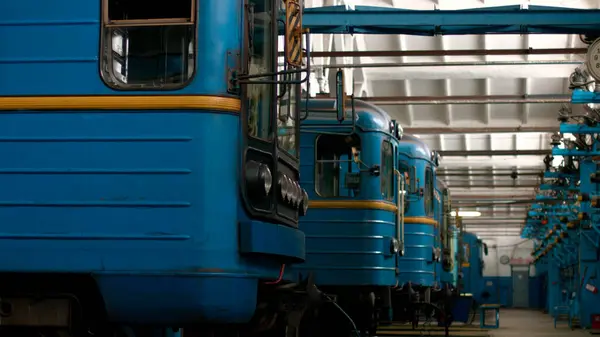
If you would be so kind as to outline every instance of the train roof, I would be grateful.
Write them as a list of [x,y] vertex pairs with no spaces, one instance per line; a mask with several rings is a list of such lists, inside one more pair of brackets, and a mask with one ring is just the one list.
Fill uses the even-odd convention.
[[[374,105],[364,101],[358,100],[354,100],[354,105],[356,126],[363,131],[378,131],[390,133],[391,118],[386,111]],[[336,106],[336,100],[331,98],[311,98],[308,102],[309,117],[302,123],[312,124],[310,123],[340,125],[336,118],[335,108]],[[350,100],[346,100],[346,120],[350,120],[352,116],[352,104]],[[300,100],[301,110],[304,111],[306,104],[304,100]],[[311,109],[328,110],[332,112],[311,112]]]
[[411,157],[420,159],[431,160],[431,151],[428,145],[414,135],[404,134],[401,140],[398,145],[398,151]]

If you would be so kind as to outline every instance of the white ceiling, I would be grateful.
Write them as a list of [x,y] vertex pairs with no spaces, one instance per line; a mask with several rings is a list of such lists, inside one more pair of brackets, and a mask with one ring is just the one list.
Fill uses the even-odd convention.
[[[377,103],[404,126],[405,132],[416,134],[433,149],[442,151],[505,150],[531,150],[550,149],[549,131],[558,127],[557,113],[562,103],[512,104],[439,104],[399,105],[397,101],[404,97],[429,96],[433,99],[446,96],[535,95],[568,95],[568,77],[583,59],[583,55],[526,55],[484,56],[375,57],[363,57],[313,58],[312,67],[355,64],[388,64],[380,67],[346,68],[347,88],[353,88],[355,97],[384,97],[387,102]],[[479,208],[483,217],[466,221],[468,228],[483,237],[518,235],[527,210],[523,205],[513,207],[488,205],[510,200],[534,197],[539,180],[534,175],[522,176],[513,181],[507,169],[527,170],[531,175],[532,169],[543,170],[543,155],[491,156],[443,157],[440,170],[450,170],[454,173],[477,173],[477,176],[441,176],[450,186],[455,207],[484,199],[488,206]],[[398,35],[311,35],[312,51],[354,51],[442,50],[586,48],[577,35],[493,35],[440,36],[432,37]],[[579,8],[600,8],[600,0],[579,0],[563,1],[555,0],[533,1],[476,0],[306,0],[306,7],[341,5],[357,5],[391,7],[409,9],[457,9],[512,5],[540,5]],[[329,92],[329,81],[333,81],[333,72],[326,68],[323,76],[312,77],[311,90]],[[489,133],[483,128],[544,127],[545,132]],[[492,62],[496,61],[518,63],[509,65],[446,65],[450,62]],[[491,169],[503,170],[504,176],[491,176]],[[517,184],[529,187],[496,187]],[[582,107],[565,105],[577,112]],[[462,128],[461,133],[454,133],[452,128]]]

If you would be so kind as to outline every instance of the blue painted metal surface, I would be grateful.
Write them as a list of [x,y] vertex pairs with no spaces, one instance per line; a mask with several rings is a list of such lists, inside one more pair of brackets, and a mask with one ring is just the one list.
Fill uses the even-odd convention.
[[466,255],[461,266],[462,282],[461,293],[471,293],[477,303],[481,303],[481,292],[483,272],[483,257],[482,242],[475,234],[467,232],[462,232],[462,252]]
[[431,221],[435,219],[433,205],[427,204],[427,189],[425,185],[427,169],[433,174],[435,169],[434,164],[431,160],[431,151],[427,145],[419,139],[410,135],[404,135],[398,147],[398,158],[400,162],[400,171],[409,173],[411,189],[407,196],[409,206],[405,214],[405,223],[406,253],[399,260],[400,273],[399,278],[401,285],[410,282],[414,285],[420,285],[428,287],[433,285],[435,280],[434,257],[433,253],[435,242],[435,231]]
[[[596,314],[597,302],[596,295],[592,292],[596,271],[598,267],[598,253],[600,245],[598,223],[600,214],[597,209],[600,185],[595,177],[597,173],[597,162],[595,157],[600,153],[598,140],[593,137],[585,142],[570,144],[564,148],[554,145],[552,154],[563,156],[564,162],[558,168],[548,167],[544,175],[548,180],[544,187],[556,197],[564,199],[564,203],[538,204],[529,211],[523,236],[536,239],[536,247],[532,254],[539,270],[547,275],[547,308],[557,323],[559,315],[563,314],[568,317],[564,321],[573,327],[577,319],[582,327],[591,327],[591,314]],[[562,134],[572,134],[576,136],[600,133],[600,129],[591,118],[579,123],[561,123],[560,130]],[[594,103],[595,94],[576,90],[573,94],[573,100],[578,103]],[[573,200],[573,195],[577,195],[577,200]]]
[[597,104],[600,103],[600,94],[579,89],[576,89],[572,91],[571,102],[573,104],[588,104],[593,103]]
[[439,278],[442,285],[448,284],[452,288],[458,287],[458,260],[457,258],[458,244],[460,233],[455,226],[453,222],[450,221],[451,203],[449,190],[446,184],[441,179],[436,179],[436,189],[441,197],[439,209],[436,213],[438,217],[437,219],[439,226],[437,227],[441,233],[441,248],[442,250],[440,268],[435,272],[440,274]]
[[352,10],[342,6],[307,8],[303,18],[303,25],[313,33],[322,34],[330,33],[341,34],[380,34],[435,35],[498,34],[585,34],[600,33],[600,10],[587,10],[540,6],[530,6],[526,10],[517,5],[463,10],[410,10],[379,7],[357,6]]
[[442,268],[442,252],[444,248],[441,239],[440,234],[444,229],[443,222],[443,199],[442,195],[443,181],[436,179],[434,187],[434,219],[437,223],[437,226],[434,227],[434,249],[436,249],[439,254],[439,256],[437,260],[434,259],[434,266],[435,284],[441,285],[442,281],[442,276],[444,272]]
[[[309,118],[302,122],[301,143],[301,185],[307,190],[312,201],[310,210],[300,223],[301,228],[306,234],[306,260],[304,264],[295,266],[294,270],[314,273],[315,281],[321,286],[396,286],[396,257],[391,248],[397,232],[396,213],[390,209],[396,207],[395,198],[397,193],[393,193],[391,201],[382,195],[382,179],[390,179],[384,174],[395,167],[384,167],[382,160],[382,143],[387,140],[395,147],[399,141],[390,135],[390,119],[386,112],[375,106],[361,101],[355,101],[356,121],[355,128],[351,127],[352,120],[344,122],[348,127],[336,131],[344,134],[327,135],[331,130],[331,126],[339,125],[334,113],[320,113],[315,111],[325,109],[333,109],[335,101],[328,99],[316,99],[310,101],[308,106]],[[330,143],[319,146],[317,142],[327,136],[343,139],[351,135],[361,139],[357,147],[360,152],[360,164],[351,161],[352,157],[347,155],[340,159],[339,192],[335,195],[324,196],[322,192],[318,193],[317,188],[318,181],[325,186],[330,180],[321,180],[315,159],[323,155],[317,149],[324,153],[324,147],[330,149],[335,148]],[[359,175],[359,191],[347,189],[344,184],[346,177],[342,172],[351,172]],[[370,209],[366,206],[360,206],[357,202],[369,203],[378,202],[388,204],[388,209]],[[367,169],[377,165],[382,169],[379,176],[370,174]],[[335,202],[348,202],[336,207]],[[348,115],[352,114],[348,105]]]
[[[277,279],[282,263],[298,262],[304,258],[304,234],[297,229],[277,224],[257,221],[249,217],[241,206],[240,191],[241,126],[239,112],[227,113],[211,110],[95,111],[56,109],[52,111],[4,111],[0,116],[0,154],[3,159],[0,169],[0,245],[9,258],[0,260],[0,271],[16,273],[74,273],[91,274],[101,293],[110,321],[177,325],[185,322],[246,323],[255,312],[259,279]],[[98,1],[59,0],[55,1],[24,0],[0,2],[0,33],[7,48],[0,49],[0,96],[155,95],[207,95],[237,97],[228,94],[227,52],[239,53],[242,46],[242,5],[232,0],[202,2],[197,10],[196,77],[183,89],[166,91],[116,91],[104,84],[99,73],[101,8]],[[261,253],[259,257],[239,253]]]

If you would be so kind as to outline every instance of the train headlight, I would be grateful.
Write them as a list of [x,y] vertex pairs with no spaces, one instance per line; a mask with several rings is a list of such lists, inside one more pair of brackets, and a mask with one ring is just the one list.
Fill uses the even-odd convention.
[[272,180],[272,175],[270,170],[266,165],[262,165],[263,171],[262,169],[259,173],[262,178],[264,185],[265,194],[267,195],[269,194],[272,187],[273,179]]
[[288,200],[289,196],[290,196],[291,182],[288,177],[283,174],[280,174],[278,182],[280,189],[281,196],[283,200]]
[[246,182],[249,188],[252,193],[261,195],[266,196],[269,194],[272,187],[273,180],[271,172],[267,165],[254,161],[248,161],[246,164],[245,174]]
[[292,201],[293,193],[293,182],[289,177],[285,176],[286,186],[286,193],[285,198],[286,200],[291,202]]
[[395,238],[392,238],[390,246],[391,253],[396,254],[400,251],[400,245],[399,241]]
[[295,181],[291,180],[292,186],[290,194],[290,203],[292,206],[296,206],[296,201],[297,203],[299,199],[298,196],[298,185]]
[[301,205],[301,214],[299,215],[306,215],[308,209],[309,199],[308,195],[306,191],[307,190],[303,190],[303,195]]
[[294,193],[295,194],[294,201],[294,205],[295,207],[299,207],[301,202],[302,202],[303,197],[302,192],[303,191],[301,187],[298,182],[295,182],[294,185],[295,186]]
[[290,194],[290,203],[293,207],[295,205],[298,198],[297,193],[297,185],[295,181],[291,180],[290,181],[291,185]]

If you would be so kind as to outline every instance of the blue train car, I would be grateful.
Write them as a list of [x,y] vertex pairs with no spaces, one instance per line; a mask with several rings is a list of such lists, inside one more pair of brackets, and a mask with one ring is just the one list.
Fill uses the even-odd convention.
[[434,228],[434,248],[436,256],[437,255],[441,257],[434,261],[434,289],[439,289],[441,288],[443,272],[443,256],[441,256],[445,246],[443,240],[445,234],[444,217],[444,208],[442,191],[445,185],[440,179],[436,179],[434,186],[434,219],[437,224]]
[[487,251],[487,247],[475,234],[463,231],[461,241],[460,240],[462,257],[460,272],[460,289],[462,293],[468,293],[472,294],[475,301],[481,304],[481,298],[479,298],[483,284],[483,270],[484,266],[483,255]]
[[[347,109],[349,114],[353,111],[350,121],[342,132],[331,133],[331,127],[340,124],[333,114],[326,112],[334,110],[335,102],[329,98],[310,101],[307,109],[310,113],[308,118],[302,122],[301,141],[301,184],[310,197],[310,210],[299,224],[306,235],[306,263],[292,267],[302,273],[313,273],[315,283],[341,306],[357,324],[359,330],[373,334],[377,326],[378,314],[384,307],[384,316],[389,309],[390,288],[396,286],[398,269],[398,255],[401,249],[401,218],[398,213],[402,206],[402,198],[398,199],[398,187],[402,188],[403,177],[395,174],[396,150],[401,133],[400,126],[390,119],[386,112],[375,106],[358,100],[354,102],[352,109]],[[351,328],[346,317],[333,306],[326,306],[320,311],[317,324],[322,335],[338,334],[345,337]]]
[[442,287],[447,286],[453,289],[457,287],[458,265],[456,262],[456,254],[458,243],[458,234],[454,225],[451,221],[451,203],[449,190],[445,182],[440,179],[437,179],[436,184],[436,189],[441,198],[439,214],[439,226],[442,251],[440,280]]
[[[298,221],[308,208],[308,194],[299,186],[299,105],[286,103],[300,97],[300,69],[294,55],[286,57],[285,82],[275,85],[276,62],[279,1],[218,1],[174,0],[165,5],[131,0],[82,1],[78,0],[24,0],[0,2],[0,34],[6,47],[0,50],[0,153],[3,159],[0,169],[0,242],[5,258],[0,259],[0,294],[3,309],[2,327],[45,325],[112,337],[112,323],[165,326],[204,325],[232,328],[233,324],[258,322],[249,329],[268,329],[278,317],[302,313],[304,300],[294,298],[304,286],[292,283],[283,291],[281,285],[297,279],[284,271],[286,265],[304,261],[305,236],[298,228]],[[47,299],[46,305],[31,307],[27,298]],[[10,315],[17,312],[28,312],[28,317]]]
[[417,137],[405,134],[398,146],[398,163],[399,171],[408,176],[406,199],[407,206],[405,210],[404,226],[405,244],[405,254],[399,260],[399,282],[400,286],[395,292],[393,299],[394,316],[396,320],[415,320],[414,314],[421,303],[431,303],[431,289],[436,285],[435,265],[440,259],[440,251],[436,246],[436,228],[438,224],[435,213],[435,170],[439,162],[439,156]]

